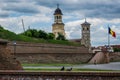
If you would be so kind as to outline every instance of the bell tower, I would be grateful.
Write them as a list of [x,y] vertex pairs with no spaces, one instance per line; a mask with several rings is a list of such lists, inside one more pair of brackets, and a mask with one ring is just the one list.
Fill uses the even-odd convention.
[[91,47],[90,34],[90,26],[91,24],[86,21],[86,20],[85,18],[85,22],[81,24],[82,29],[81,33],[82,31],[82,37],[81,44],[85,46],[86,47],[90,48]]
[[54,23],[52,25],[52,32],[55,36],[56,39],[58,36],[58,34],[62,34],[65,38],[65,36],[64,23],[62,21],[62,14],[63,16],[61,9],[59,8],[59,4],[57,4],[57,8],[54,13]]

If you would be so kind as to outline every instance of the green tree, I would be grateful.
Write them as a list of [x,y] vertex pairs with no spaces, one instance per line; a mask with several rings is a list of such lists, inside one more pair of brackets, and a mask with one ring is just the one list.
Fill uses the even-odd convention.
[[32,34],[30,30],[27,30],[25,33],[26,36],[31,37],[32,37]]
[[32,37],[38,38],[39,36],[39,34],[37,30],[35,29],[30,29],[31,34],[32,32]]
[[56,36],[52,33],[48,33],[48,39],[54,39],[55,37]]
[[45,31],[41,30],[37,31],[36,29],[29,29],[23,33],[20,34],[30,37],[38,38],[47,39],[54,39],[55,37],[56,36],[52,33],[46,33]]
[[40,30],[38,31],[39,35],[39,38],[48,39],[48,34],[44,31]]
[[39,36],[38,31],[35,29],[29,29],[23,33],[22,34],[29,37],[33,37],[38,38]]
[[64,36],[65,35],[63,35],[60,33],[58,33],[58,37],[55,39],[60,40],[66,40]]

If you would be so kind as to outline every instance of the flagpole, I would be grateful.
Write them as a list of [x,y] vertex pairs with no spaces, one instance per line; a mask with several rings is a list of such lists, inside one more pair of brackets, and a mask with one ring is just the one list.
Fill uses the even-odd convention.
[[110,32],[109,28],[110,28],[108,24],[108,52],[110,48],[110,35],[109,30]]

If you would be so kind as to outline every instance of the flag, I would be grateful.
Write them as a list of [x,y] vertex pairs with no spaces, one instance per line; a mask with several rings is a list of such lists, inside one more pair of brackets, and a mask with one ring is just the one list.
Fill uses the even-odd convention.
[[116,34],[113,30],[112,31],[110,27],[108,27],[108,33],[112,35],[112,36],[116,38]]

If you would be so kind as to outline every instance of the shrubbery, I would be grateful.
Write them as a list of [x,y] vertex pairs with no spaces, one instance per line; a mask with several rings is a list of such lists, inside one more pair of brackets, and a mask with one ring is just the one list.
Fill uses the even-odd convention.
[[114,52],[120,52],[120,48],[114,48]]
[[23,33],[21,33],[21,34],[26,36],[35,38],[48,39],[54,39],[55,37],[53,33],[46,33],[46,32],[42,30],[38,30],[38,31],[35,29],[30,29],[28,30]]

